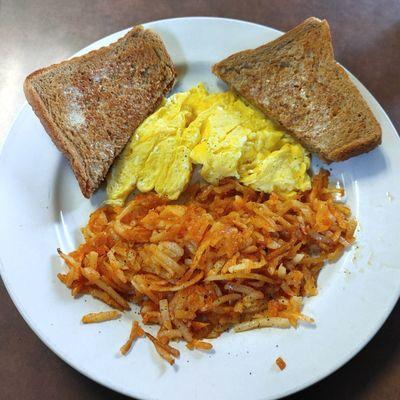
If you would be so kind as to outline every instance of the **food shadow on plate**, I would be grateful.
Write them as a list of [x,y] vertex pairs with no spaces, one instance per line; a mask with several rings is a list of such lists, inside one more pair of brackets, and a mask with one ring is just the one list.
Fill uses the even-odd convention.
[[329,171],[333,175],[339,176],[342,174],[351,175],[353,180],[363,180],[363,179],[382,174],[388,167],[386,158],[380,146],[372,151],[349,159],[345,161],[329,164],[322,162],[316,155],[312,154],[312,170],[314,173],[322,168]]
[[91,197],[89,200],[93,208],[96,209],[103,204],[106,199],[106,180],[104,180],[100,186]]
[[80,228],[86,225],[91,212],[98,208],[102,204],[106,197],[103,184],[90,199],[86,199],[81,192],[77,181],[66,159],[60,155],[60,160],[57,167],[54,179],[53,188],[51,195],[50,212],[52,216],[51,222],[54,227],[55,235],[57,239],[57,244],[53,251],[56,251],[56,247],[60,247],[63,251],[68,252],[76,248],[78,244],[82,242],[82,235]]
[[[55,290],[52,290],[52,296],[56,297],[60,300],[66,305],[70,304],[71,298],[71,294],[70,290],[65,285],[61,283],[57,276],[60,273],[64,274],[68,271],[68,267],[64,263],[58,255],[54,249],[54,253],[49,258],[49,267],[47,268],[47,272],[50,276],[50,281],[54,287]],[[77,299],[81,297],[80,295],[76,297]]]
[[[179,40],[176,36],[165,30],[161,29],[156,29],[156,32],[161,36],[168,51],[175,65],[177,72],[177,80],[172,90],[169,95],[185,91],[197,85],[202,82],[205,83],[206,87],[210,92],[223,91],[229,90],[228,89],[227,85],[219,79],[211,72],[212,62],[196,61],[188,61],[185,55]],[[214,61],[217,62],[218,58]]]
[[177,363],[174,363],[172,366],[172,367],[174,371],[174,372],[178,372],[180,367],[179,366]]
[[223,82],[224,81],[218,80],[216,85],[217,91],[224,91],[228,90],[228,86]]
[[184,64],[176,64],[177,74],[178,74],[176,84],[167,97],[176,93],[184,92],[198,86],[201,82],[205,85],[207,92],[223,92],[229,89],[227,86],[215,76],[211,72],[211,63],[199,61],[197,62],[191,62],[190,65]]
[[105,180],[101,185],[98,190],[94,193],[90,199],[86,199],[81,192],[77,181],[67,161],[64,157],[60,157],[60,161],[58,164],[53,187],[53,206],[54,216],[56,220],[59,220],[59,213],[61,210],[64,214],[68,214],[81,206],[83,202],[89,200],[91,205],[96,208],[106,199],[105,188]]
[[60,211],[67,213],[76,209],[78,206],[81,200],[76,194],[77,190],[79,190],[79,195],[83,197],[81,193],[77,182],[68,162],[64,156],[60,156],[60,159],[55,176],[55,181],[53,187],[53,204],[54,220],[59,221],[60,219]]
[[169,54],[174,63],[177,68],[178,77],[186,72],[187,60],[184,54],[184,52],[179,40],[176,36],[169,31],[162,28],[159,27],[155,28],[151,28],[160,35]]

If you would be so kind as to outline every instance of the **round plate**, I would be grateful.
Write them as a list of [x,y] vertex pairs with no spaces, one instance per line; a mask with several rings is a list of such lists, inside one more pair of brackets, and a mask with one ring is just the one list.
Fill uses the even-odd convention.
[[[382,126],[384,144],[372,152],[329,167],[333,179],[343,184],[347,192],[346,200],[359,222],[356,244],[335,264],[326,266],[320,275],[318,296],[306,300],[304,313],[316,319],[316,326],[301,325],[298,329],[265,329],[236,334],[229,332],[213,341],[214,350],[210,353],[187,350],[183,343],[177,345],[182,354],[174,367],[168,365],[157,355],[150,341],[139,340],[127,357],[119,357],[119,349],[129,334],[132,317],[138,318],[135,311],[125,314],[119,321],[83,326],[80,321],[81,316],[89,312],[108,309],[105,305],[87,296],[74,300],[55,275],[64,268],[56,253],[57,246],[66,251],[74,249],[81,240],[79,228],[86,224],[90,212],[99,206],[105,195],[102,189],[90,200],[84,198],[67,163],[52,143],[30,107],[26,106],[15,121],[0,158],[0,209],[2,213],[0,228],[0,264],[2,278],[18,310],[38,336],[60,357],[83,374],[112,389],[140,399],[199,399],[208,398],[229,399],[273,399],[293,393],[327,376],[351,358],[370,340],[386,319],[400,294],[400,276],[398,238],[400,223],[400,184],[397,170],[400,157],[400,143],[396,131],[383,110],[361,83],[351,76]],[[241,21],[213,18],[181,18],[144,24],[160,34],[179,71],[179,77],[174,91],[184,91],[202,81],[211,90],[221,90],[226,87],[211,74],[210,68],[213,63],[239,50],[255,47],[278,37],[281,33],[267,27]],[[111,43],[127,32],[122,31],[105,38],[82,50],[79,54]],[[275,359],[280,356],[288,363],[284,371],[277,370]]]

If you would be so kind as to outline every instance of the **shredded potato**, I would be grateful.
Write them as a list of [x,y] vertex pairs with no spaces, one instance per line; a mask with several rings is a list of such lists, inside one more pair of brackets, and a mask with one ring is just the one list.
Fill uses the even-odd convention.
[[277,365],[281,371],[285,369],[286,367],[286,362],[280,357],[278,357],[275,362],[276,362]]
[[[218,337],[221,333],[233,327],[237,332],[263,327],[296,327],[299,322],[314,323],[313,319],[302,314],[302,297],[317,295],[317,277],[324,263],[336,260],[353,241],[356,225],[347,206],[334,202],[338,192],[328,189],[328,172],[322,171],[313,178],[311,190],[290,196],[274,193],[267,195],[255,191],[232,179],[226,179],[217,186],[207,185],[190,187],[184,204],[170,204],[164,199],[152,193],[138,195],[123,207],[107,206],[94,211],[83,231],[85,242],[70,254],[59,253],[69,268],[67,274],[59,274],[60,280],[71,289],[73,296],[88,293],[119,310],[128,310],[130,301],[141,306],[141,316],[144,324],[158,324],[160,328],[156,338],[146,333],[162,357],[172,364],[179,353],[167,344],[172,340],[185,340],[190,348],[210,349],[212,345],[201,340]],[[143,333],[136,327],[131,340]],[[120,351],[127,353],[129,344]]]
[[82,322],[86,324],[103,322],[113,320],[120,317],[120,313],[116,311],[104,311],[106,312],[101,312],[91,313],[87,314],[82,317]]
[[133,321],[129,338],[128,339],[125,343],[120,349],[120,351],[122,355],[126,355],[129,351],[135,339],[136,339],[145,335],[145,333],[142,328],[141,329],[137,321]]

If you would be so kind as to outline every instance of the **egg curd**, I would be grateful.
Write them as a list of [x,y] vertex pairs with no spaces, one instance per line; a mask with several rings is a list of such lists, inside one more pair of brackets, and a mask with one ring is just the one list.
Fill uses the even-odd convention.
[[194,164],[201,165],[201,176],[209,183],[216,184],[225,177],[234,177],[254,189],[268,193],[274,190],[286,193],[297,190],[304,191],[311,187],[310,177],[307,173],[310,163],[309,155],[305,149],[256,109],[247,104],[231,91],[209,94],[202,84],[186,92],[173,95],[154,113],[147,118],[138,128],[113,166],[108,178],[107,193],[109,204],[122,204],[130,193],[137,188],[141,192],[155,191],[171,200],[177,199],[189,182]]

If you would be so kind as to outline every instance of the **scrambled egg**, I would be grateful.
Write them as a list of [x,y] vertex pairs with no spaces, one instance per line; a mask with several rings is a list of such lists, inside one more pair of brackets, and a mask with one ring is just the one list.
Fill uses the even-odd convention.
[[128,195],[136,188],[142,192],[155,191],[171,200],[177,199],[189,181],[194,164],[201,165],[201,176],[208,182],[214,184],[226,177],[236,177],[244,184],[261,191],[268,192],[275,190],[282,192],[310,189],[310,178],[307,173],[310,163],[309,155],[297,142],[277,127],[259,111],[248,105],[232,92],[208,94],[202,84],[186,92],[175,94],[141,124],[115,163],[109,176],[107,187],[108,203],[122,204]]

